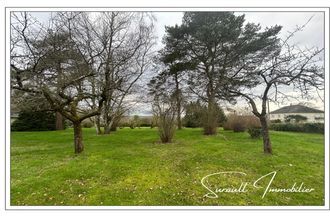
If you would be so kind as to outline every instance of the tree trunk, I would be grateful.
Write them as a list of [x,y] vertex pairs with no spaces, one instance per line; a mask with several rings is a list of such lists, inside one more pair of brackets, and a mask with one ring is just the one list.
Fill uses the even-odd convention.
[[119,123],[115,122],[111,124],[113,125],[110,127],[110,131],[117,131],[117,128],[118,124]]
[[110,134],[112,125],[113,124],[113,120],[112,119],[109,123],[109,121],[105,121],[104,130],[104,134]]
[[178,129],[181,130],[182,128],[181,112],[181,104],[179,101],[177,104],[177,119]]
[[97,135],[101,135],[102,133],[100,122],[100,116],[95,116],[94,124],[95,126]]
[[263,140],[264,149],[264,153],[267,154],[272,154],[272,150],[271,141],[270,141],[268,125],[266,115],[262,115],[264,116],[260,116],[259,119],[261,124]]
[[62,114],[58,112],[56,112],[56,130],[64,130],[64,125],[63,120],[64,122]]
[[177,115],[177,125],[179,130],[183,129],[182,128],[181,113],[181,97],[182,99],[181,95],[182,95],[180,90],[179,85],[178,73],[175,73],[174,76],[176,88],[175,95],[176,93],[176,99]]
[[217,130],[217,119],[216,110],[215,106],[216,104],[214,100],[215,99],[210,99],[208,103],[207,115],[205,124],[204,129],[204,134],[207,135],[215,135]]
[[216,107],[215,94],[213,86],[213,81],[212,74],[209,74],[209,67],[206,66],[206,74],[208,77],[209,83],[208,81],[207,92],[208,103],[206,121],[204,127],[204,134],[207,135],[215,135],[217,130],[217,118]]
[[74,127],[74,137],[75,153],[77,154],[81,153],[84,149],[82,134],[82,129],[81,122],[79,121],[73,123]]

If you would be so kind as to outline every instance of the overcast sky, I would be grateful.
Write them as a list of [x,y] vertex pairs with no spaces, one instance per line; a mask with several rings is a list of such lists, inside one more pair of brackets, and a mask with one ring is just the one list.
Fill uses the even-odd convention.
[[[237,15],[245,14],[245,18],[246,22],[259,23],[263,29],[277,24],[283,26],[280,36],[284,38],[288,35],[288,32],[293,31],[298,26],[302,26],[311,18],[312,18],[302,32],[298,32],[292,40],[295,43],[302,46],[310,47],[314,46],[320,48],[324,48],[324,16],[323,12],[246,12],[236,12]],[[159,49],[163,46],[161,42],[165,32],[165,26],[172,26],[176,24],[181,24],[183,12],[154,12],[154,14],[157,19],[155,26],[155,31],[158,38],[157,45],[157,49]],[[270,110],[272,111],[278,108],[286,105],[295,104],[299,102],[309,102],[313,106],[320,109],[323,109],[323,103],[315,93],[315,99],[311,100],[289,100],[281,104],[270,103]],[[131,113],[144,114],[150,112],[151,108],[151,104],[142,104],[137,106],[137,109],[132,111]],[[46,20],[50,13],[42,13],[38,12],[32,14],[42,20]],[[293,90],[289,88],[285,88],[286,94],[296,94]],[[242,107],[247,106],[246,101],[240,101],[237,106]],[[260,106],[260,101],[257,105]]]
[[[259,23],[263,28],[273,26],[277,24],[283,26],[281,33],[281,37],[285,37],[289,31],[294,30],[297,25],[300,26],[304,24],[312,17],[311,21],[308,24],[305,28],[303,32],[298,33],[294,40],[308,46],[314,46],[323,47],[324,35],[324,17],[322,12],[236,12],[237,15],[245,14],[246,23],[247,22]],[[156,12],[154,13],[157,18],[157,25],[156,23],[157,34],[161,40],[162,37],[165,33],[165,25],[170,26],[177,24],[181,24],[183,12]]]
[[[305,27],[303,31],[297,33],[292,40],[292,43],[296,43],[304,47],[313,47],[324,48],[324,16],[323,12],[236,12],[237,15],[245,14],[245,18],[246,22],[259,23],[263,29],[270,26],[279,25],[283,26],[280,37],[285,38],[289,33],[291,31],[295,30],[297,26],[303,26],[311,18],[312,18]],[[158,38],[158,47],[161,48],[162,46],[161,40],[165,33],[165,26],[172,26],[176,24],[181,24],[183,12],[154,12],[157,19],[156,30]],[[270,103],[270,112],[286,105],[295,104],[299,102],[308,102],[312,106],[316,108],[323,109],[323,102],[315,93],[315,99],[311,100],[300,100],[292,99],[280,104]],[[248,105],[243,100],[238,103],[239,106],[243,108]],[[295,92],[290,88],[284,88],[288,94],[295,94]],[[260,101],[257,105],[260,106]]]

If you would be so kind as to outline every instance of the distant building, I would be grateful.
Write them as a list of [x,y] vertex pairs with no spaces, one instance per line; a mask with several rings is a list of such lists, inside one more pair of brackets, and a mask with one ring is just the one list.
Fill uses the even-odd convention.
[[271,121],[275,120],[279,120],[282,122],[284,122],[287,116],[291,115],[291,116],[295,115],[299,115],[307,118],[307,120],[303,122],[320,123],[324,123],[324,111],[323,111],[305,106],[301,105],[289,105],[291,106],[286,106],[276,110],[269,113],[269,118]]

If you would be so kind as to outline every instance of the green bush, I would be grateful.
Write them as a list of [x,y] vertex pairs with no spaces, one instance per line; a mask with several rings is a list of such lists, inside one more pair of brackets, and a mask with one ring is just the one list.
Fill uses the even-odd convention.
[[324,133],[324,124],[322,123],[304,123],[300,124],[294,123],[278,123],[274,124],[271,124],[269,128],[272,130],[279,131],[288,131],[297,132],[316,133]]
[[300,124],[286,123],[277,123],[275,124],[271,124],[269,128],[269,129],[277,131],[288,131],[299,132],[303,132],[302,127]]
[[54,112],[44,111],[24,111],[20,113],[17,119],[12,123],[11,128],[12,131],[41,131],[52,130],[56,130],[56,121],[55,114]]
[[303,124],[302,124],[304,132],[311,133],[324,133],[324,124],[322,123],[305,123]]
[[185,127],[191,128],[202,127],[203,125],[204,116],[207,111],[207,109],[205,106],[204,107],[200,101],[195,101],[197,102],[191,102],[185,106],[185,111],[186,109],[185,115],[183,119],[183,123]]
[[[183,125],[186,127],[192,128],[203,127],[207,117],[207,113],[208,111],[207,106],[199,101],[194,101],[196,102],[191,102],[185,106],[185,115],[183,118]],[[223,109],[218,105],[215,106],[216,122],[217,126],[223,126],[223,125],[226,120],[226,116],[224,113]]]
[[251,138],[256,139],[261,137],[262,133],[262,131],[260,127],[252,127],[248,128],[248,133],[249,133]]

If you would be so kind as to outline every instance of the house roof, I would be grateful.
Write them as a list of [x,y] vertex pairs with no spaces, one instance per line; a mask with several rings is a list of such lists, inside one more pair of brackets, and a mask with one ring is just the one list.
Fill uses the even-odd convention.
[[272,114],[290,113],[323,113],[325,112],[317,109],[316,109],[301,105],[289,105],[291,106],[286,106],[271,112],[269,113]]

